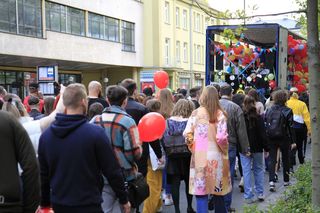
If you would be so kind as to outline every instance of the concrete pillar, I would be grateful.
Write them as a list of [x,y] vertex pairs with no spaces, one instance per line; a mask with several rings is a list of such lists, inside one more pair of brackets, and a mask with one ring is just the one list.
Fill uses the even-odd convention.
[[86,9],[85,14],[85,36],[88,36],[89,34],[88,18],[88,12]]
[[43,0],[41,1],[42,15],[42,36],[43,38],[47,38],[46,22],[46,9],[45,5],[46,6],[45,2],[47,1]]

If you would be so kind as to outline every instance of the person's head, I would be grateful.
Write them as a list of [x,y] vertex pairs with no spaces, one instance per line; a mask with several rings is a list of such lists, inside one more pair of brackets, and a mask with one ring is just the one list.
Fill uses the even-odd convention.
[[4,103],[2,107],[2,110],[6,111],[10,113],[15,117],[18,118],[23,117],[27,117],[29,116],[24,106],[21,101],[21,100],[17,95],[8,93],[3,99],[4,101]]
[[257,91],[254,89],[250,89],[248,93],[248,97],[249,96],[253,97],[256,102],[261,101],[259,99],[259,95]]
[[249,91],[253,89],[250,87],[246,87],[244,90],[245,95],[248,95]]
[[291,87],[293,88],[290,88],[290,97],[293,97],[297,99],[299,98],[298,91],[299,90],[295,87]]
[[245,96],[246,95],[239,93],[236,94],[232,96],[232,101],[242,108],[243,106],[243,104]]
[[39,105],[40,99],[38,97],[31,95],[28,100],[28,104],[30,107],[30,109],[34,109],[39,110]]
[[215,122],[217,121],[217,115],[219,110],[223,112],[219,102],[219,96],[217,91],[215,87],[213,86],[206,86],[203,90],[201,95],[199,101],[200,106],[205,107],[209,115],[209,121],[214,123]]
[[145,98],[148,97],[143,93],[139,93],[141,94],[136,95],[136,101],[140,103],[143,103]]
[[288,99],[288,95],[286,91],[284,90],[279,90],[273,93],[273,98],[274,104],[281,105],[279,106],[284,106],[286,103]]
[[132,79],[131,79],[127,78],[129,79],[125,79],[121,82],[121,86],[122,86],[127,89],[128,93],[129,98],[130,96],[134,96],[136,92],[137,86],[136,82]]
[[186,97],[187,95],[187,90],[185,89],[180,89],[178,93],[183,95],[183,97]]
[[174,95],[173,100],[174,98],[174,103],[176,103],[181,99],[185,99],[185,95],[184,97],[181,93],[178,93]]
[[59,95],[61,87],[58,82],[55,82],[53,83],[54,87],[54,94],[55,96]]
[[272,102],[274,100],[273,96],[275,93],[276,92],[282,89],[279,87],[277,87],[271,92],[270,99]]
[[96,103],[91,104],[88,111],[88,119],[91,120],[94,116],[99,115],[101,115],[103,111],[104,108],[102,104],[98,102],[94,102]]
[[46,97],[44,100],[44,109],[45,115],[50,115],[54,110],[54,106],[55,98],[53,97]]
[[154,99],[155,98],[151,96],[147,96],[143,101],[142,105],[143,104],[145,107],[146,105],[146,103],[150,100]]
[[243,106],[243,110],[245,114],[246,115],[249,122],[249,128],[254,128],[256,125],[256,120],[258,116],[258,114],[255,105],[255,100],[252,96],[246,95],[244,101]]
[[192,99],[194,99],[198,100],[200,96],[201,88],[202,87],[194,87],[189,90],[189,94]]
[[223,84],[220,88],[220,94],[221,98],[222,96],[226,96],[231,97],[232,95],[232,87],[228,84],[227,83]]
[[100,83],[101,82],[95,81],[91,81],[88,86],[88,92],[90,97],[102,97],[102,87]]
[[0,86],[0,97],[3,98],[6,94],[7,96],[7,92],[3,86]]
[[191,101],[184,99],[180,99],[175,105],[173,109],[172,116],[178,116],[184,118],[188,118],[192,115],[191,114],[195,107],[192,101]]
[[143,89],[143,93],[148,97],[153,95],[153,91],[151,87],[145,87],[147,88]]
[[107,100],[110,105],[113,105],[118,106],[124,108],[126,108],[125,107],[127,103],[128,92],[127,89],[122,86],[117,85],[114,85],[107,87]]
[[234,65],[237,66],[238,66],[239,62],[239,60],[237,59],[234,60]]
[[164,88],[166,89],[161,89],[160,91],[158,100],[161,102],[161,106],[160,113],[166,118],[170,117],[174,106],[173,101],[172,93],[168,89]]
[[160,101],[155,99],[150,99],[152,100],[148,100],[146,103],[146,108],[151,112],[159,112],[161,107],[161,103]]
[[37,94],[38,93],[39,85],[40,84],[33,82],[35,83],[30,83],[29,86],[29,91],[31,94],[35,94],[36,93]]
[[80,113],[84,115],[87,114],[88,106],[87,95],[85,86],[83,84],[75,83],[74,83],[67,86],[63,94],[63,102],[66,109],[65,110],[66,114],[80,114]]

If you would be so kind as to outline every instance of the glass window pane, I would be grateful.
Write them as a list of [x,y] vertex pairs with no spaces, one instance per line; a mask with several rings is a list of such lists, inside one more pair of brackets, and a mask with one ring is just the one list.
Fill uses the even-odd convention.
[[6,84],[13,84],[11,83],[16,82],[16,72],[7,72],[5,73],[6,77]]
[[17,29],[16,28],[16,7],[15,0],[1,0],[0,3],[0,31],[11,32],[16,33]]
[[119,41],[119,20],[107,17],[106,18],[106,26],[105,31],[106,35],[106,39],[112,41]]
[[103,16],[91,13],[89,13],[89,18],[88,22],[89,26],[89,36],[96,38],[104,38],[104,18]]
[[129,22],[122,21],[122,36],[123,50],[132,51],[134,51],[134,24]]
[[42,32],[41,13],[41,0],[17,0],[18,2],[18,18],[19,30],[19,34],[21,34],[40,37],[42,36]]
[[5,84],[5,72],[0,72],[0,84],[3,85]]
[[67,32],[77,35],[84,35],[84,11],[73,8],[68,7],[67,20]]

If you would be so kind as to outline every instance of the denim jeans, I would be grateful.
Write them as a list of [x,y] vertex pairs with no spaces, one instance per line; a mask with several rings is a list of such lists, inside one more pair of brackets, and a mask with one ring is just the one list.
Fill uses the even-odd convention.
[[[199,213],[208,213],[208,196],[206,195],[202,196],[196,196],[197,210],[196,212]],[[214,203],[214,205],[215,213],[227,213],[227,210],[225,204],[224,198],[223,196],[219,196],[213,195]]]
[[253,198],[254,196],[252,188],[252,184],[251,165],[251,163],[253,167],[254,183],[255,192],[257,196],[265,194],[264,193],[264,171],[263,158],[263,154],[262,152],[260,153],[252,153],[250,157],[248,157],[242,154],[240,154],[241,161],[243,169],[244,187],[244,198],[247,199]]
[[[233,189],[234,176],[235,168],[236,158],[237,148],[234,146],[229,146],[229,152],[228,150],[229,157],[230,169],[231,179],[232,187]],[[231,192],[224,196],[225,205],[228,210],[231,206],[232,200],[232,190]]]

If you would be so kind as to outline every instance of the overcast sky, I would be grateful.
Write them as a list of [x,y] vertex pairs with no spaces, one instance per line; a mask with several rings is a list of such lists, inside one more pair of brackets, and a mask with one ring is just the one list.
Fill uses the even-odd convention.
[[[298,10],[298,6],[295,4],[295,0],[245,0],[247,13],[248,15],[261,14],[269,14],[274,13],[285,12],[293,10]],[[214,8],[219,10],[224,11],[228,9],[231,11],[235,11],[238,9],[243,9],[244,7],[244,0],[209,0],[209,4]],[[279,16],[275,17],[269,17],[263,18],[268,20],[272,19],[276,19],[286,17],[284,16]],[[257,5],[258,9],[252,13],[252,10],[249,9],[249,5],[252,8],[253,5]]]

